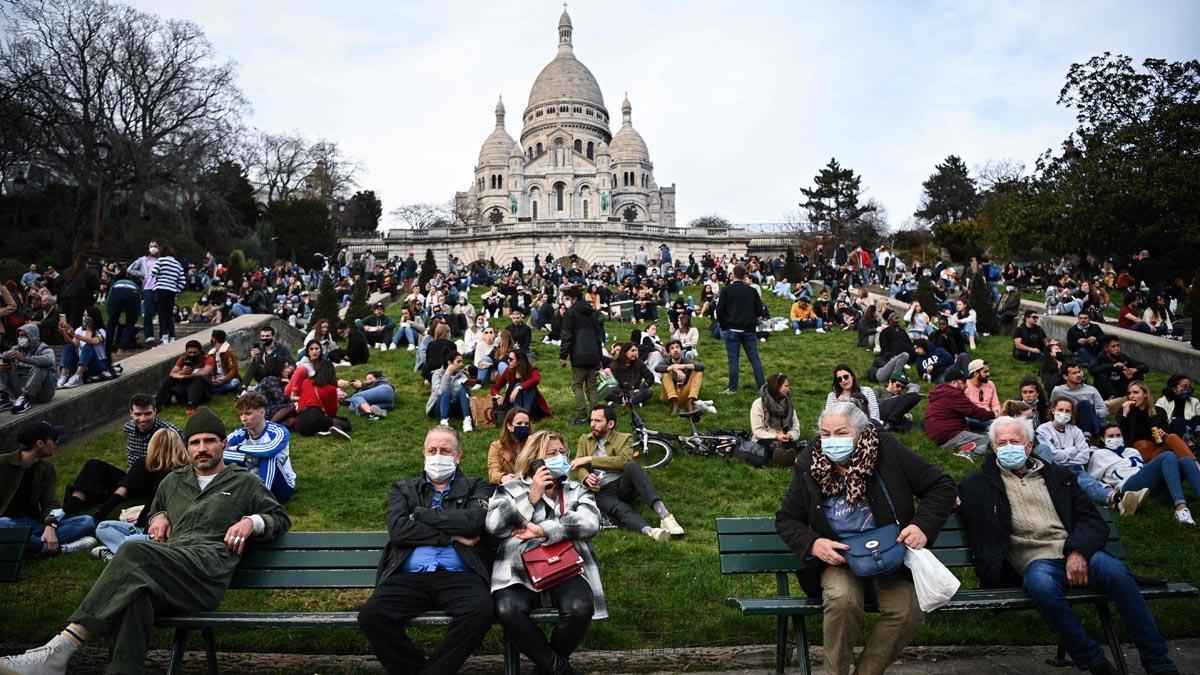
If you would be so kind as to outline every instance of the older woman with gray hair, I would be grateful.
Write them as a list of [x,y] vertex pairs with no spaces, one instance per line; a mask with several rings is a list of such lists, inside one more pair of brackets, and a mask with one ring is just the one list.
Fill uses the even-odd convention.
[[[850,547],[840,540],[895,522],[901,527],[897,541],[917,550],[935,539],[955,506],[956,490],[953,480],[942,470],[888,434],[881,434],[871,424],[868,415],[851,402],[836,402],[822,411],[818,423],[821,437],[798,456],[792,480],[776,517],[777,532],[806,566],[797,571],[801,586],[809,596],[821,595],[824,603],[824,645],[827,673],[848,674],[854,660],[853,649],[864,622],[866,589],[871,585],[881,613],[854,668],[861,675],[883,673],[920,628],[922,616],[909,570],[903,565],[875,577],[858,577],[850,570],[842,553]],[[914,507],[914,498],[921,500],[919,507]]]

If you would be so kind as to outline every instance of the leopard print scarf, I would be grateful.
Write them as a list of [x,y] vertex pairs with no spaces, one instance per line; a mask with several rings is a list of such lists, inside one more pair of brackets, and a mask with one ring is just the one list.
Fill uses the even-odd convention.
[[819,486],[823,495],[827,498],[836,496],[844,491],[849,503],[854,504],[864,502],[867,496],[866,489],[868,479],[873,475],[877,457],[879,438],[874,426],[868,426],[861,435],[849,459],[848,470],[844,477],[839,472],[821,450],[820,439],[815,443],[812,450],[813,458],[810,471],[812,476]]

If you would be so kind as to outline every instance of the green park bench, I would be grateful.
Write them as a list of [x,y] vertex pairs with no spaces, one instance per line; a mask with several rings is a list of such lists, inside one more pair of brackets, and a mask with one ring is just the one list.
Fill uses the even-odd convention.
[[[231,583],[230,589],[373,589],[375,582],[376,569],[387,540],[387,532],[289,532],[268,543],[257,545],[243,556]],[[215,628],[294,628],[298,627],[357,628],[357,611],[318,612],[310,611],[269,612],[261,611],[225,611],[219,610],[158,617],[156,627],[176,630],[168,673],[180,673],[189,630],[200,630],[204,641],[209,671],[218,673],[216,642],[213,632]],[[516,675],[519,671],[520,654],[514,643],[504,640],[505,675]],[[440,612],[427,612],[408,622],[413,626],[442,626],[450,624],[450,616]],[[533,617],[538,623],[551,624],[557,621],[557,612],[552,610],[536,610]]]
[[0,528],[0,583],[18,582],[21,561],[32,530],[30,526],[22,527]]
[[[800,671],[805,675],[811,673],[805,617],[822,615],[822,598],[790,594],[788,577],[803,565],[777,534],[773,517],[752,518],[722,518],[716,520],[721,570],[723,574],[774,574],[776,578],[776,594],[768,597],[728,597],[726,604],[741,611],[743,616],[775,616],[777,621],[776,640],[776,671],[783,674],[787,660],[788,620],[793,619]],[[1021,588],[1007,589],[961,589],[948,604],[936,611],[988,610],[997,611],[1034,609],[1032,601]],[[955,513],[950,518],[930,549],[947,568],[973,568],[962,519]],[[1089,589],[1072,588],[1067,591],[1067,600],[1073,604],[1091,604],[1095,606],[1116,666],[1123,675],[1128,675],[1116,629],[1112,621],[1107,596]],[[1146,600],[1200,595],[1197,588],[1185,583],[1172,582],[1162,586],[1142,586],[1142,593]],[[1109,540],[1104,550],[1118,559],[1125,559],[1125,553],[1110,512],[1102,508],[1101,513],[1109,525]],[[1050,663],[1060,666],[1067,664],[1064,647],[1059,645],[1057,659]]]

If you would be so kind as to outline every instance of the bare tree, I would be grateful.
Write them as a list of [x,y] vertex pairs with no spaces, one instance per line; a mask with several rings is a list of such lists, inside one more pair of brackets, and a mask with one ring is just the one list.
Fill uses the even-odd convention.
[[260,192],[266,192],[266,203],[290,198],[305,188],[305,180],[313,166],[311,147],[303,136],[297,132],[277,134],[256,130],[247,137],[240,149],[241,163],[248,169],[251,181]]
[[993,191],[1000,186],[1016,183],[1025,178],[1025,172],[1026,168],[1024,164],[1008,159],[1000,159],[998,160],[990,160],[983,165],[975,167],[975,173],[981,190],[986,192]]
[[440,219],[449,222],[450,217],[442,206],[429,203],[413,203],[401,205],[388,213],[395,221],[407,225],[409,229],[418,230],[427,229],[434,226]]
[[308,151],[313,163],[310,180],[314,184],[316,196],[328,202],[345,197],[358,184],[357,177],[364,169],[361,162],[343,155],[337,143],[322,139],[313,144]]

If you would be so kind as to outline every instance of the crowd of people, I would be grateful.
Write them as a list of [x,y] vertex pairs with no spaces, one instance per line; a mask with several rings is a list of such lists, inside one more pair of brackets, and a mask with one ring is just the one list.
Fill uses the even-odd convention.
[[[375,422],[396,408],[396,389],[379,368],[353,380],[338,379],[336,367],[365,364],[377,353],[406,347],[428,392],[422,473],[393,483],[387,501],[388,540],[374,593],[358,613],[359,626],[387,672],[456,672],[495,620],[542,673],[574,673],[571,656],[607,607],[593,540],[606,523],[665,543],[685,532],[635,455],[634,438],[616,429],[620,409],[658,404],[673,414],[716,412],[703,393],[702,343],[693,319],[710,317],[710,335],[725,345],[729,396],[738,392],[743,352],[754,376],[757,395],[747,413],[753,439],[794,473],[775,520],[780,536],[807,565],[800,575],[806,593],[824,598],[826,657],[830,672],[883,673],[923,622],[911,577],[905,568],[867,579],[847,567],[845,539],[895,522],[898,542],[917,550],[933,541],[955,508],[965,521],[978,577],[984,586],[1023,586],[1080,669],[1116,673],[1062,597],[1066,586],[1087,586],[1115,598],[1148,672],[1178,672],[1127,567],[1102,551],[1108,534],[1097,503],[1131,516],[1151,491],[1173,500],[1178,522],[1194,526],[1184,487],[1200,497],[1200,471],[1194,455],[1200,411],[1188,377],[1174,374],[1156,404],[1144,379],[1148,368],[1122,352],[1119,337],[1097,331],[1102,319],[1059,293],[1056,306],[1079,316],[1069,356],[1037,326],[1038,313],[1026,312],[1012,332],[1013,358],[1037,369],[1012,393],[998,391],[987,362],[971,353],[989,336],[975,327],[981,309],[969,306],[964,285],[987,282],[1001,319],[1006,302],[998,287],[1040,283],[1037,268],[1001,272],[984,259],[972,262],[961,281],[952,267],[908,265],[891,251],[841,247],[798,260],[805,279],[795,284],[783,278],[784,260],[705,256],[679,261],[665,246],[617,265],[590,265],[577,258],[536,257],[528,271],[518,258],[504,269],[480,263],[421,275],[414,255],[382,261],[344,251],[319,268],[337,277],[336,291],[344,303],[357,282],[388,293],[401,307],[398,322],[382,303],[358,321],[311,321],[304,294],[313,277],[281,268],[269,282],[251,277],[234,300],[209,297],[188,319],[219,323],[225,312],[273,312],[309,333],[295,353],[266,326],[242,362],[217,328],[208,347],[190,340],[155,396],[135,395],[129,404],[124,468],[89,459],[60,501],[51,457],[64,430],[40,421],[24,426],[18,451],[0,457],[0,526],[29,526],[31,554],[88,550],[107,566],[64,630],[44,646],[0,661],[8,671],[61,673],[84,640],[113,637],[113,663],[139,669],[155,613],[216,607],[248,542],[270,539],[291,527],[285,509],[299,482],[290,460],[291,433],[351,439],[353,416]],[[787,373],[765,373],[758,350],[763,341],[837,330],[855,331],[871,362],[862,381],[850,364],[836,364],[814,439],[802,428]],[[560,432],[534,427],[555,413],[545,399],[534,342],[536,330],[569,372],[575,424],[588,427],[573,445]],[[72,359],[59,373],[60,385],[88,373],[108,336],[87,330],[101,321],[81,302]],[[897,437],[919,425],[935,444],[982,465],[959,484]],[[566,541],[579,573],[549,587],[529,572],[526,560]],[[405,621],[432,608],[453,616],[445,636],[429,656],[407,639]],[[496,426],[484,477],[465,474],[460,433],[481,432],[481,414]],[[35,322],[17,328],[22,365],[48,350]],[[934,277],[940,293],[934,321],[915,300],[912,280]],[[235,394],[238,425],[233,432],[204,403],[218,394]],[[882,612],[860,656],[853,656],[869,594]],[[180,269],[180,283],[213,284],[222,273],[214,267]],[[789,317],[772,317],[762,297],[770,291],[793,301]],[[188,408],[183,430],[156,416],[176,399]],[[547,637],[530,616],[547,603],[560,619]],[[876,283],[907,307],[898,310],[865,290]],[[1169,299],[1143,266],[1134,283]],[[161,250],[150,271],[170,279]],[[924,398],[922,382],[929,388],[923,421],[913,415]],[[702,288],[699,304],[683,294],[687,286]],[[477,308],[468,296],[478,286],[487,287]],[[32,384],[54,390],[52,371]],[[656,323],[665,313],[670,333],[659,337]],[[217,485],[228,500],[204,499]],[[630,338],[613,334],[630,321]]]

